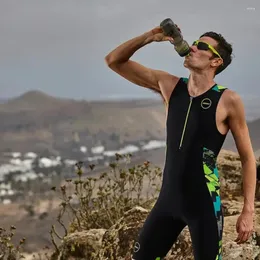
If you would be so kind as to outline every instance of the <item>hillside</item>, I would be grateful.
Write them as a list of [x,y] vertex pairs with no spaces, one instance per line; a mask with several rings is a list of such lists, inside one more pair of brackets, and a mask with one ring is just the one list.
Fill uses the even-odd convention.
[[6,101],[4,105],[0,106],[0,111],[3,112],[8,112],[21,110],[19,111],[25,111],[37,109],[41,109],[46,110],[53,109],[56,107],[68,104],[72,104],[74,100],[69,100],[57,98],[48,95],[43,92],[39,91],[29,91],[16,98]]
[[[8,150],[24,152],[31,151],[37,152],[48,151],[51,153],[58,153],[65,150],[70,151],[75,147],[80,145],[91,146],[102,143],[111,149],[116,149],[116,145],[128,142],[134,143],[154,139],[165,139],[165,112],[163,104],[159,101],[153,100],[104,101],[95,102],[79,101],[71,99],[64,99],[53,97],[39,91],[30,91],[22,95],[7,102],[0,104],[0,141],[1,143],[0,152]],[[260,150],[260,119],[248,123],[255,151]],[[224,145],[224,149],[236,150],[233,139],[230,134]]]
[[22,152],[30,150],[38,152],[46,149],[53,152],[65,149],[70,149],[75,145],[94,145],[99,141],[104,142],[111,146],[115,143],[130,142],[134,142],[152,138],[163,139],[165,134],[164,132],[165,112],[161,103],[157,101],[147,100],[112,102],[91,102],[60,99],[49,96],[41,92],[31,91],[23,95],[4,104],[0,104],[0,135],[1,149],[9,149]]

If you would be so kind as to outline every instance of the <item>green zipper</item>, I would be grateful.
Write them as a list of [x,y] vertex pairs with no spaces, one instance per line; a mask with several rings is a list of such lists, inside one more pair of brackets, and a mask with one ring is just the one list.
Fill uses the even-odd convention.
[[186,116],[184,125],[181,138],[180,142],[179,149],[181,149],[183,142],[185,132],[187,124],[190,111],[190,110],[192,103],[193,98],[191,96],[190,99],[188,110]]

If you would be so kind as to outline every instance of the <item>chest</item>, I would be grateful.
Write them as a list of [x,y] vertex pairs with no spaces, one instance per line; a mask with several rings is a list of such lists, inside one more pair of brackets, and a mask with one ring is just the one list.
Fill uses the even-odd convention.
[[185,93],[180,93],[180,94],[173,96],[171,104],[168,108],[167,119],[167,129],[174,131],[182,131],[182,129],[188,127],[194,131],[196,130],[199,131],[207,132],[207,129],[211,130],[214,128],[220,129],[226,120],[227,114],[224,104],[219,96],[214,93],[210,93],[197,97],[191,97]]

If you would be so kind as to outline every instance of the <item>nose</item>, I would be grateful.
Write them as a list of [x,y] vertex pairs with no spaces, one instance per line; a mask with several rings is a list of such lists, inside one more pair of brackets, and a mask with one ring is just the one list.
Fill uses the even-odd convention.
[[190,45],[191,52],[196,52],[197,50],[197,46],[193,45],[191,47]]

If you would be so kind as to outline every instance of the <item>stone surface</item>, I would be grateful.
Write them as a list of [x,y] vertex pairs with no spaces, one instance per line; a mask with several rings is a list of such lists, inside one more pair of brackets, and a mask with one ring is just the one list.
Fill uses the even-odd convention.
[[96,253],[97,252],[101,249],[102,241],[103,236],[106,231],[105,229],[93,229],[85,231],[70,234],[66,237],[65,237],[63,242],[60,248],[61,253],[57,257],[52,257],[61,260],[84,259],[95,259],[94,257]]
[[[114,225],[107,230],[92,230],[70,234],[64,241],[61,247],[61,253],[58,259],[72,259],[105,260],[130,260],[134,245],[134,241],[137,237],[139,231],[149,213],[149,210],[137,206],[126,212],[122,218]],[[234,153],[225,151],[221,151],[218,161],[219,173],[220,171],[222,199],[225,217],[224,220],[223,243],[223,260],[238,259],[260,260],[260,202],[256,202],[256,210],[255,229],[254,236],[249,239],[245,244],[239,245],[234,242],[237,236],[236,229],[236,222],[243,206],[242,187],[241,164],[238,155]],[[179,260],[189,260],[194,259],[192,252],[191,241],[187,226],[181,233],[178,239],[169,252],[166,258],[168,260],[178,259]],[[79,252],[76,259],[76,252]],[[74,246],[75,250],[71,251]]]
[[136,207],[126,212],[124,216],[113,226],[105,233],[103,239],[102,244],[102,248],[99,254],[99,259],[117,259],[125,257],[130,257],[130,253],[129,249],[134,247],[134,240],[137,236],[138,232],[142,226],[144,221],[148,215],[149,211],[140,207]]
[[[115,225],[105,232],[104,230],[92,230],[84,232],[80,232],[70,235],[69,238],[65,239],[62,249],[62,256],[57,259],[77,259],[88,259],[92,260],[96,259],[109,260],[131,259],[131,253],[133,249],[135,239],[149,211],[140,207],[136,207],[125,213],[124,217],[118,221]],[[257,210],[258,218],[256,221],[256,238],[251,238],[246,244],[239,245],[234,242],[236,235],[235,226],[238,215],[225,216],[225,225],[223,235],[223,260],[234,259],[251,259],[249,260],[260,258],[260,204]],[[167,255],[166,260],[171,260],[175,259],[184,260],[194,260],[192,252],[190,235],[187,226],[180,235],[177,241]],[[235,209],[240,209],[242,204],[239,201],[233,204]],[[76,250],[72,251],[72,246],[76,245]],[[101,237],[103,238],[101,243]]]

